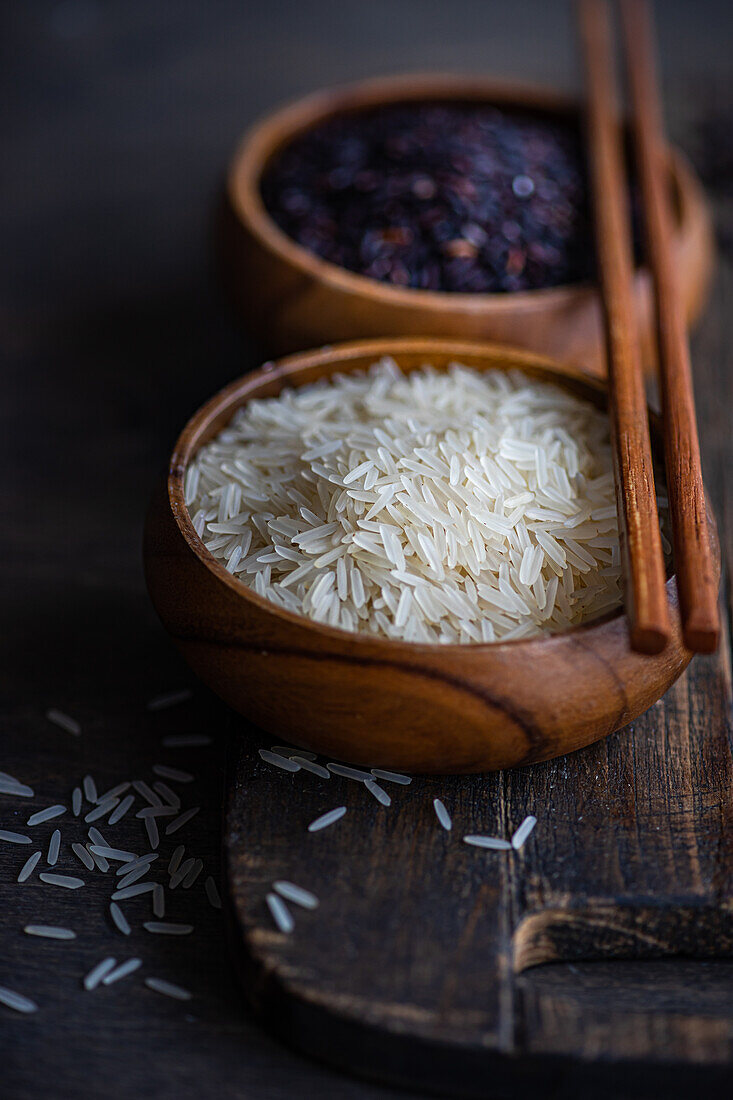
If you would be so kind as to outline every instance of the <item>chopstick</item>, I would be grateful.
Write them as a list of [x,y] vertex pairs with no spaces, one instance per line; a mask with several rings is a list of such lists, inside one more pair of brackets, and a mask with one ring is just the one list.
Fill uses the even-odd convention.
[[714,652],[719,642],[719,621],[717,591],[702,477],[689,348],[683,307],[671,244],[672,226],[660,96],[654,56],[651,9],[646,0],[622,0],[621,11],[632,112],[632,123],[643,208],[647,256],[653,278],[667,483],[684,645],[693,652]]
[[620,535],[625,571],[625,604],[632,648],[642,653],[658,653],[665,647],[671,632],[665,584],[665,570],[657,508],[648,419],[633,294],[633,267],[628,196],[616,104],[609,12],[607,0],[581,0],[578,8],[586,76],[588,152],[597,249],[608,352],[609,410]]

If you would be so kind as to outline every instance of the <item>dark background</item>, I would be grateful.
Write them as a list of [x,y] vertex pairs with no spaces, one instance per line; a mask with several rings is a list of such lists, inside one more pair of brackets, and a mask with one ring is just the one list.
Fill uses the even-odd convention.
[[[228,157],[246,124],[270,107],[318,86],[368,75],[429,68],[489,73],[576,86],[578,74],[570,4],[545,0],[399,0],[239,3],[63,0],[57,3],[5,2],[0,9],[2,168],[0,329],[3,355],[0,430],[2,548],[0,766],[36,788],[42,804],[65,799],[87,769],[109,785],[155,762],[164,733],[202,729],[215,735],[227,718],[209,698],[155,717],[145,713],[145,699],[186,680],[146,600],[140,564],[141,525],[147,498],[183,422],[206,396],[257,362],[257,354],[228,312],[215,275],[210,244],[212,212]],[[43,1002],[36,1016],[21,1019],[0,1006],[1,1091],[8,1096],[203,1096],[365,1098],[392,1095],[385,1089],[350,1081],[284,1050],[250,1019],[230,976],[219,914],[196,902],[197,941],[187,946],[131,942],[128,954],[145,951],[148,967],[197,991],[197,1000],[184,1007],[121,982],[95,999],[79,990],[79,977],[115,945],[92,900],[53,899],[56,912],[39,911],[48,894],[14,884],[24,852],[0,850],[0,982]],[[720,248],[717,287],[695,348],[711,365],[699,397],[708,478],[719,486],[730,407],[717,388],[729,386],[733,160],[733,4],[667,0],[657,4],[669,132],[694,160],[714,201]],[[204,810],[199,835],[215,873],[225,736],[200,764],[189,756],[180,764],[200,770]],[[64,949],[19,934],[28,919],[62,921],[64,905],[85,934]],[[83,722],[84,736],[75,740],[44,722],[46,707],[59,706]],[[14,828],[13,813],[2,804],[0,827]],[[729,500],[714,500],[724,528]]]

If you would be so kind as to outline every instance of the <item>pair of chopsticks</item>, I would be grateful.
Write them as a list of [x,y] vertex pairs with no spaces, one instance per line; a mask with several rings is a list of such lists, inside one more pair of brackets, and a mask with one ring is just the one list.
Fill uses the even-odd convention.
[[[607,335],[610,413],[617,500],[626,579],[626,605],[632,648],[643,653],[658,653],[666,646],[672,631],[665,586],[665,575],[633,290],[634,273],[629,202],[620,125],[618,121],[609,0],[579,0],[579,16],[586,75],[588,147],[600,279]],[[672,216],[668,182],[668,164],[653,51],[651,17],[646,0],[620,0],[630,96],[632,125],[648,262],[653,283],[667,483],[683,641],[693,652],[713,652],[719,637],[717,590],[703,488],[687,332],[672,248]]]

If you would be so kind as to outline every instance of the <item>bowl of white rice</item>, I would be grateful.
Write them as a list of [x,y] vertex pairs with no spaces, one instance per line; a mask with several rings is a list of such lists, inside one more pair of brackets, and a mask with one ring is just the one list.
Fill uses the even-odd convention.
[[[691,659],[678,634],[658,657],[633,653],[622,607],[623,580],[604,384],[540,356],[499,346],[408,338],[349,342],[268,363],[224,389],[193,416],[174,447],[167,484],[149,511],[145,542],[146,575],[152,599],[166,628],[200,679],[252,723],[294,744],[356,763],[431,772],[479,771],[537,761],[580,747],[619,728],[655,702]],[[669,576],[668,599],[676,601],[674,578]]]

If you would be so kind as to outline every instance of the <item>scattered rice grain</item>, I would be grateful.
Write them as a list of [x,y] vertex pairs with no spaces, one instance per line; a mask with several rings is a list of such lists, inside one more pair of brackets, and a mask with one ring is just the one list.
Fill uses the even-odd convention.
[[61,842],[61,833],[59,829],[55,829],[50,839],[47,857],[47,864],[50,866],[54,866],[57,862],[60,850]]
[[289,911],[281,898],[274,893],[268,893],[266,897],[266,901],[271,914],[279,931],[288,935],[294,929],[294,921]]
[[208,876],[206,880],[205,887],[207,897],[212,907],[219,910],[222,908],[222,904],[218,888],[212,876]]
[[62,940],[70,940],[76,938],[76,933],[69,929],[62,927],[42,925],[25,925],[24,930],[25,934],[46,938]]
[[0,1002],[13,1009],[19,1012],[28,1014],[37,1011],[38,1005],[30,999],[16,992],[0,986]]
[[121,933],[125,935],[130,935],[131,928],[120,906],[114,900],[110,904],[110,915],[114,924]]
[[507,841],[503,839],[494,837],[479,835],[469,835],[462,837],[465,843],[473,846],[495,850],[506,850],[511,849],[511,844]]
[[291,759],[261,748],[259,754],[262,760],[275,766],[285,771],[292,772],[296,772],[300,770],[300,765]]
[[367,779],[364,783],[365,788],[382,804],[386,806],[391,806],[391,798],[385,790],[373,779]]
[[190,821],[199,811],[201,807],[197,806],[186,811],[178,817],[166,827],[165,831],[166,835],[172,835]]
[[57,804],[35,813],[27,821],[27,826],[34,826],[54,819],[64,814],[67,808],[61,804]]
[[176,935],[185,935],[190,934],[193,930],[193,925],[180,923],[167,923],[156,921],[151,922],[145,922],[143,925],[146,931],[157,934]]
[[134,972],[139,969],[142,964],[142,960],[138,958],[131,958],[124,963],[112,970],[102,979],[102,983],[106,986],[110,985]]
[[145,985],[152,990],[164,995],[178,1000],[187,1001],[191,999],[193,995],[187,990],[172,983],[152,977],[145,978]]
[[402,785],[409,785],[412,781],[411,777],[398,773],[382,769],[376,768],[371,770],[371,775],[376,778]]
[[20,844],[31,844],[33,839],[23,834],[17,832],[6,830],[0,830],[0,841],[5,841],[9,843]]
[[192,698],[192,692],[189,688],[161,694],[149,700],[147,704],[148,711],[154,712],[169,708],[188,701]]
[[17,878],[17,883],[23,883],[29,878],[42,856],[41,851],[37,851],[30,856],[25,862]]
[[97,964],[83,979],[83,986],[86,991],[91,991],[96,988],[107,974],[114,969],[117,960],[113,957],[106,957]]
[[450,831],[452,828],[452,819],[441,799],[435,798],[433,802],[434,809],[438,820],[440,824],[446,831]]
[[81,727],[79,723],[68,715],[61,711],[55,708],[51,708],[46,711],[46,718],[55,725],[76,736],[81,735]]
[[318,899],[315,895],[301,887],[286,880],[279,880],[273,883],[273,887],[274,891],[287,900],[309,910],[315,909],[319,903]]
[[195,777],[190,773],[163,765],[158,764],[153,766],[152,771],[157,775],[165,779],[178,782],[187,783],[193,781]]
[[337,821],[344,816],[347,811],[346,806],[341,806],[325,813],[317,818],[308,825],[308,832],[314,832],[319,831],[329,826]]
[[536,816],[528,815],[512,836],[511,842],[512,846],[515,850],[519,850],[524,844],[537,823]]
[[85,885],[85,881],[77,877],[45,872],[39,873],[39,879],[45,883],[54,885],[68,889],[79,889]]

